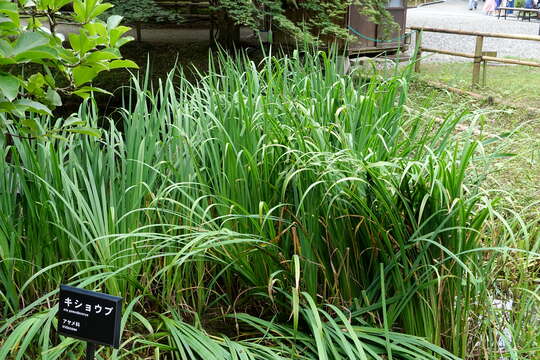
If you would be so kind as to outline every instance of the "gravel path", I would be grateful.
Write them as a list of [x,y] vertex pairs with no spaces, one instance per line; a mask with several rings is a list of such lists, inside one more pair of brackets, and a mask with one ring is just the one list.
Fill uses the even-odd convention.
[[[481,10],[485,2],[479,1],[477,10],[468,11],[468,0],[447,0],[447,2],[408,10],[408,26],[422,26],[449,29],[514,34],[538,35],[540,20],[522,21],[515,18],[499,19],[495,16],[487,16]],[[514,57],[540,60],[540,42],[516,40],[485,38],[484,43],[484,51],[497,51],[499,57],[510,56]],[[470,53],[474,53],[475,39],[469,36],[432,33],[424,33],[423,46],[432,48]],[[470,59],[437,54],[433,54],[426,60],[433,62],[452,62],[461,61],[470,62]]]

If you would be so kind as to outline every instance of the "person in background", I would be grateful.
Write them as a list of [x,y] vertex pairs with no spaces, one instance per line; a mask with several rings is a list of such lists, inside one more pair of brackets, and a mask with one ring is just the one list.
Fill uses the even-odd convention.
[[[514,1],[516,0],[506,0],[506,2],[504,6],[507,7],[513,8],[514,6]],[[509,10],[508,9],[507,14],[513,14],[513,10]]]
[[525,0],[525,3],[524,8],[531,9],[535,6],[534,5],[533,0]]
[[496,5],[495,0],[486,0],[483,10],[487,15],[491,15],[495,13]]
[[503,0],[496,0],[496,8],[497,10],[500,6],[501,8],[502,1]]
[[477,0],[469,0],[469,10],[477,9]]

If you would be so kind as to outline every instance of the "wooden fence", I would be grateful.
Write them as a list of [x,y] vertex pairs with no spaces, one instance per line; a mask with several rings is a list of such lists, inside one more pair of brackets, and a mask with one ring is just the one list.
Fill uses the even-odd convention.
[[[540,67],[540,63],[506,58],[497,57],[496,53],[483,51],[484,38],[500,38],[504,39],[536,41],[540,42],[540,36],[532,35],[522,35],[495,33],[478,32],[442,29],[425,27],[412,27],[409,29],[416,32],[416,42],[415,46],[417,56],[415,66],[415,71],[420,73],[421,65],[421,57],[424,52],[435,53],[473,59],[473,64],[472,84],[474,88],[480,86],[480,75],[482,63],[485,69],[486,62],[495,62],[502,63],[535,67]],[[471,36],[476,36],[476,42],[474,54],[468,53],[458,52],[440,49],[435,49],[423,47],[422,42],[423,32],[443,33],[456,35]],[[485,70],[484,72],[484,82],[485,80]]]

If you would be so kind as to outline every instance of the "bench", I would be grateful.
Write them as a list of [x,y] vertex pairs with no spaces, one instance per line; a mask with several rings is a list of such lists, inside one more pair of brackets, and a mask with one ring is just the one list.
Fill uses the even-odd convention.
[[518,19],[521,17],[524,22],[525,19],[527,15],[528,21],[532,20],[531,19],[531,14],[536,14],[538,18],[539,16],[540,18],[540,9],[528,8],[503,7],[499,7],[496,9],[498,12],[498,18],[502,17],[501,16],[501,12],[504,11],[504,17],[506,20],[508,11],[515,11],[519,14],[517,15]]

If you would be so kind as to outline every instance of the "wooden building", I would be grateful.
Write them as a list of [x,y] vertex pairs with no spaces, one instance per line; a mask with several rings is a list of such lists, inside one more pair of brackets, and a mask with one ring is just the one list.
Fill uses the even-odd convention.
[[[350,42],[337,41],[348,51],[350,56],[359,55],[366,55],[393,54],[399,51],[405,51],[408,45],[409,37],[406,31],[407,0],[389,0],[387,8],[395,22],[399,26],[399,30],[391,32],[386,29],[384,25],[380,25],[373,22],[359,12],[358,6],[353,5],[349,6],[346,13],[341,21],[340,25],[347,29],[349,33],[355,39]],[[281,44],[290,44],[294,42],[287,34],[277,32],[274,37],[274,42]],[[299,11],[292,10],[287,14],[293,21],[300,21],[304,18],[309,17],[309,14]],[[333,39],[323,38],[322,40],[328,43]]]
[[399,25],[399,30],[389,34],[385,34],[385,30],[383,26],[371,22],[364,16],[360,15],[356,6],[351,6],[348,10],[345,26],[349,29],[349,33],[357,40],[348,44],[349,54],[383,53],[382,52],[394,53],[399,50],[404,51],[407,47],[409,38],[406,33],[407,7],[407,0],[390,0],[387,9],[393,17],[395,22]]
[[[355,40],[346,44],[340,41],[347,49],[350,55],[377,55],[383,53],[395,54],[398,50],[405,51],[408,44],[408,37],[406,31],[407,0],[388,0],[387,8],[399,26],[399,30],[390,34],[383,26],[371,22],[367,17],[360,14],[357,6],[349,6],[345,15],[339,24],[348,30]],[[217,0],[154,0],[158,4],[166,8],[173,8],[181,13],[188,20],[189,26],[194,26],[193,21],[210,28],[210,40],[219,39],[235,43],[240,40],[240,29],[231,22],[223,21],[223,14],[211,12],[211,7]],[[282,45],[292,45],[296,42],[287,34],[273,29],[272,42]],[[286,15],[295,21],[301,21],[310,15],[296,8],[287,9]],[[271,29],[271,19],[267,19],[261,27],[267,31]],[[330,39],[323,39],[330,43]]]

